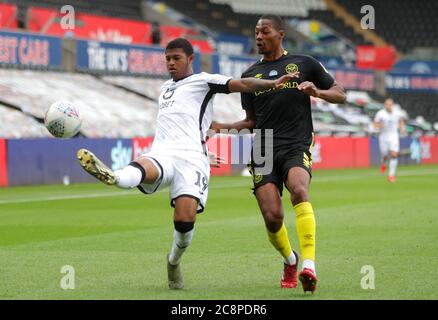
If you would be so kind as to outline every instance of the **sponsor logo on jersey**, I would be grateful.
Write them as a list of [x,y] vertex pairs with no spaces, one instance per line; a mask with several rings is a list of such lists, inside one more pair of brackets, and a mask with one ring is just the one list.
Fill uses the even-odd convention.
[[256,97],[262,95],[266,93],[273,92],[277,90],[290,89],[296,89],[298,86],[299,85],[298,82],[294,81],[295,82],[287,82],[282,85],[282,87],[278,88],[274,88],[261,91],[258,91],[254,93]]
[[292,64],[288,64],[285,69],[287,73],[293,73],[299,71],[298,66],[296,64],[290,63]]
[[269,73],[269,75],[270,77],[275,76],[279,75],[277,74],[279,73],[275,70],[271,70]]
[[168,88],[167,88],[163,95],[163,99],[165,100],[169,99],[173,96],[175,89],[171,87],[170,87]]

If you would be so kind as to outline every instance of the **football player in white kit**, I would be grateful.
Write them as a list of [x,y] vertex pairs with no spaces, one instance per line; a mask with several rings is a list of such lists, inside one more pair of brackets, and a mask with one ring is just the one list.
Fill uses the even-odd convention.
[[180,263],[182,255],[192,240],[196,215],[204,210],[207,200],[210,171],[206,139],[207,131],[210,127],[213,113],[212,99],[215,93],[250,92],[280,88],[291,79],[298,76],[298,72],[292,73],[275,80],[264,80],[255,78],[235,79],[221,75],[204,73],[194,74],[192,64],[194,57],[193,47],[186,39],[178,38],[169,42],[165,50],[166,65],[171,78],[162,85],[162,91],[159,97],[159,107],[155,137],[150,151],[133,161],[127,167],[113,172],[90,151],[81,149],[76,153],[80,164],[87,172],[107,185],[115,185],[122,188],[137,188],[144,193],[149,194],[170,186],[170,203],[174,210],[174,235],[171,250],[167,257],[168,283],[170,289],[180,289],[184,286]]
[[389,166],[388,181],[393,183],[396,179],[396,171],[398,162],[399,146],[399,129],[401,134],[405,135],[405,127],[403,117],[403,115],[393,107],[394,103],[392,99],[389,98],[384,101],[384,108],[378,111],[375,117],[374,126],[380,130],[379,139],[379,146],[382,159],[381,171],[383,175],[386,170],[386,165],[389,160]]

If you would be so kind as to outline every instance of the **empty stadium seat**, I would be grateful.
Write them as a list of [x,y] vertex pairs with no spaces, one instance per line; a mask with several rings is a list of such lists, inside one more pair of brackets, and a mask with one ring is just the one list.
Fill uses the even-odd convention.
[[414,47],[432,47],[437,46],[438,32],[438,26],[436,22],[436,15],[438,12],[438,1],[433,1],[421,0],[417,1],[405,0],[391,1],[371,0],[367,1],[357,0],[337,0],[338,3],[343,6],[352,14],[360,20],[363,15],[360,11],[363,5],[370,5],[374,7],[375,11],[375,32],[389,42],[397,47],[401,52],[406,53],[410,52]]
[[83,116],[83,124],[81,132],[88,137],[115,137],[128,138],[136,136],[148,136],[153,134],[155,130],[155,120],[157,112],[156,103],[131,92],[107,83],[89,75],[33,71],[11,70],[0,69],[0,100],[5,103],[11,105],[25,113],[38,119],[42,119],[49,105],[57,100],[68,100],[74,103],[79,109]]

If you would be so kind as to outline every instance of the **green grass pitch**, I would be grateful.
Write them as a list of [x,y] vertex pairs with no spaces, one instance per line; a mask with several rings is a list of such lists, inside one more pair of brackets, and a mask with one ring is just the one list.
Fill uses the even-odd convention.
[[[172,241],[173,225],[167,190],[150,196],[143,195],[135,190],[126,191],[97,184],[62,186],[40,186],[0,189],[0,299],[296,299],[438,299],[438,166],[411,166],[399,168],[398,182],[390,185],[376,169],[321,171],[315,171],[311,187],[311,197],[317,220],[317,269],[319,281],[317,292],[313,295],[303,295],[302,289],[279,289],[279,282],[282,270],[282,260],[268,241],[262,218],[250,189],[250,178],[238,177],[213,177],[210,184],[209,199],[205,213],[198,216],[194,240],[183,258],[183,267],[186,288],[181,291],[170,291],[167,287],[165,258]],[[295,218],[287,194],[284,200],[287,227],[293,248],[298,248],[295,230]],[[72,265],[75,271],[75,290],[63,290],[59,284],[65,275],[60,271],[63,265]],[[371,265],[375,272],[375,289],[363,289],[361,267]]]

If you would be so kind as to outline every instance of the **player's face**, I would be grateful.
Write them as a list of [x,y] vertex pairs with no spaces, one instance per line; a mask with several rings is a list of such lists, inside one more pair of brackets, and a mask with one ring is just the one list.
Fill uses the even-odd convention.
[[259,54],[269,54],[276,51],[281,46],[282,40],[284,37],[284,31],[278,31],[273,25],[271,20],[265,19],[260,19],[257,24],[255,30],[255,39]]
[[391,99],[387,99],[386,101],[385,99],[384,105],[385,109],[389,112],[392,112],[393,106],[393,100]]
[[177,80],[185,77],[193,73],[191,64],[193,60],[193,55],[187,56],[185,52],[180,47],[175,49],[170,49],[166,50],[165,54],[166,60],[166,66],[169,73],[171,75],[172,79]]

